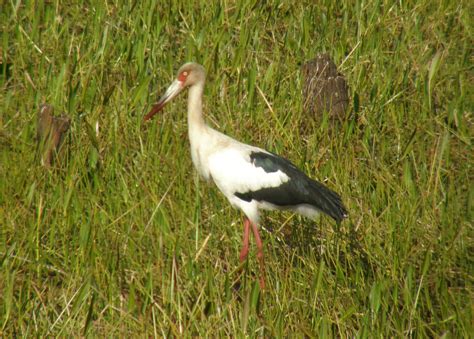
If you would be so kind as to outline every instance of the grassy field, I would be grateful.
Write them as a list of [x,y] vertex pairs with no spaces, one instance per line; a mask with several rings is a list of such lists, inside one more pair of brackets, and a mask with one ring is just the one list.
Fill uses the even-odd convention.
[[[243,336],[470,337],[474,331],[473,132],[473,6],[471,1],[372,1],[264,2],[248,0],[172,5],[144,0],[125,5],[118,1],[78,1],[71,2],[49,1],[5,1],[0,4],[0,267],[0,336],[226,336]],[[150,124],[142,124],[143,117],[174,76],[180,64],[192,60],[203,64],[208,72],[204,108],[210,125],[236,138],[283,155],[342,195],[351,216],[339,226],[327,217],[315,222],[286,213],[266,214],[262,225],[274,232],[263,232],[268,270],[266,292],[259,291],[257,263],[253,245],[248,262],[239,267],[243,215],[233,209],[213,185],[200,181],[190,163],[184,94]],[[322,51],[330,54],[349,82],[351,100],[346,122],[337,125],[303,114],[301,65]],[[36,112],[44,101],[72,116],[72,126],[65,145],[66,157],[50,171],[42,167],[35,152]],[[98,122],[99,136],[92,131]]]

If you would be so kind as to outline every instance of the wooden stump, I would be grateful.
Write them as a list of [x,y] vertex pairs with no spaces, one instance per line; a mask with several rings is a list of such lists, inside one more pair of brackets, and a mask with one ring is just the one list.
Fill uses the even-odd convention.
[[304,84],[303,90],[304,108],[306,114],[316,117],[321,117],[326,111],[332,119],[336,118],[342,121],[345,117],[346,111],[348,104],[348,90],[345,78],[341,73],[338,73],[336,66],[328,54],[320,54],[315,58],[305,63],[302,67],[302,72]]
[[53,159],[59,152],[66,133],[69,129],[71,121],[69,117],[64,114],[56,118],[53,114],[54,108],[50,105],[44,104],[40,106],[37,117],[37,134],[36,136],[38,144],[38,148],[41,156],[41,161],[42,165],[48,168],[52,165]]

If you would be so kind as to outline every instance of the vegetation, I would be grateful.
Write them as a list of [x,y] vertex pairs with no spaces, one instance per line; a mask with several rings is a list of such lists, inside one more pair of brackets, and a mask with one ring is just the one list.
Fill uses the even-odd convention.
[[[242,336],[332,336],[383,337],[432,336],[467,337],[474,333],[473,202],[474,198],[472,148],[473,127],[473,4],[469,1],[317,1],[285,1],[265,2],[253,0],[161,3],[149,0],[133,1],[68,1],[6,1],[0,4],[1,45],[0,84],[0,336]],[[270,232],[263,232],[267,266],[267,291],[259,291],[257,262],[253,251],[244,265],[238,263],[243,220],[213,185],[198,180],[189,155],[184,94],[148,125],[141,120],[175,75],[179,66],[190,59],[202,63],[209,72],[204,104],[209,124],[233,137],[283,155],[342,195],[351,217],[338,226],[326,216],[315,222],[286,213],[268,213],[261,224]],[[331,54],[349,83],[351,101],[345,122],[333,124],[326,116],[315,118],[303,113],[301,65],[322,51]],[[36,150],[36,113],[45,101],[71,116],[72,125],[64,145],[67,155],[50,170],[41,166]]]

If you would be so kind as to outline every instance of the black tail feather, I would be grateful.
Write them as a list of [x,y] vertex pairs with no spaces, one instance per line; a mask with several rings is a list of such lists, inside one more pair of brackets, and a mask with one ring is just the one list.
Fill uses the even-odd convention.
[[309,185],[311,204],[322,212],[333,218],[337,222],[341,221],[348,216],[348,212],[343,203],[340,196],[338,194],[322,184],[307,177]]
[[339,195],[321,183],[311,179],[289,161],[276,155],[263,152],[251,152],[250,158],[254,166],[260,167],[268,173],[281,171],[289,177],[289,180],[276,187],[263,187],[255,191],[239,192],[234,193],[237,197],[246,201],[256,200],[268,202],[277,206],[291,208],[299,205],[306,204],[310,205],[331,217],[338,223],[347,217],[347,211]]

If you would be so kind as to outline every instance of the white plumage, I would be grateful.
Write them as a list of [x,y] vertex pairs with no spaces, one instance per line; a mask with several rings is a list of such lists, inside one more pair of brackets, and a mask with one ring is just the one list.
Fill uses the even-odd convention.
[[218,187],[234,206],[241,208],[254,223],[259,223],[258,212],[258,202],[253,200],[250,204],[234,196],[235,192],[241,192],[256,191],[263,188],[277,187],[289,180],[288,176],[280,170],[270,173],[265,172],[263,168],[257,167],[251,162],[250,155],[251,150],[240,147],[235,147],[241,145],[233,145],[212,153],[209,157],[208,164],[210,173],[213,180]]

